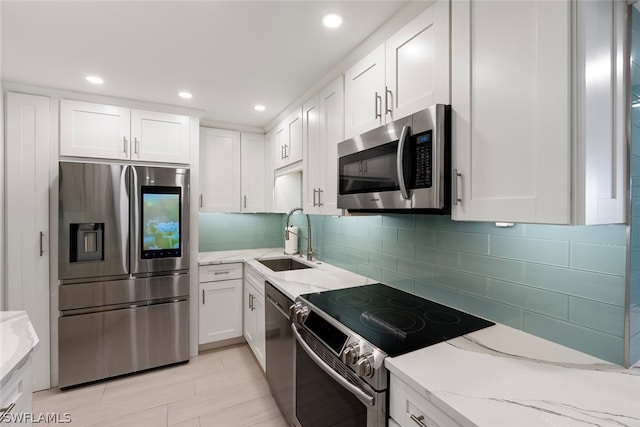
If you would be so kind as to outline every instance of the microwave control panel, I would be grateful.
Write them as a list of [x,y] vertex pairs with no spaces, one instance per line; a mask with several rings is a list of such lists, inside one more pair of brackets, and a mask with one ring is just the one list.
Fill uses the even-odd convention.
[[432,185],[432,130],[428,130],[428,131],[414,135],[414,166],[413,170],[414,172],[414,184],[411,188],[430,188]]

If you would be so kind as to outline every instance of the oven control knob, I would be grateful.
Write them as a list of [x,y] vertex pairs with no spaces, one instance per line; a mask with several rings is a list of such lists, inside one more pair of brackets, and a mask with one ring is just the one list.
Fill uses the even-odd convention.
[[372,377],[374,373],[374,356],[370,353],[366,353],[357,360],[355,368],[357,374],[362,377]]
[[303,306],[298,309],[296,309],[295,318],[296,321],[301,324],[304,322],[308,315],[308,307],[304,306]]
[[290,317],[295,320],[297,311],[298,310],[302,307],[302,304],[300,302],[296,302],[290,306],[289,309]]
[[342,361],[347,364],[351,365],[357,362],[359,355],[360,347],[358,343],[349,343],[345,348],[342,354]]

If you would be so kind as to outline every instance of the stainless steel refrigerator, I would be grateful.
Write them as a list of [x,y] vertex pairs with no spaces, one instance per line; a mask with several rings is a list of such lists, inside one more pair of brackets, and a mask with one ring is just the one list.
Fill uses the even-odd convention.
[[189,360],[189,169],[113,164],[60,162],[59,167],[59,323],[59,387],[66,387],[155,367]]

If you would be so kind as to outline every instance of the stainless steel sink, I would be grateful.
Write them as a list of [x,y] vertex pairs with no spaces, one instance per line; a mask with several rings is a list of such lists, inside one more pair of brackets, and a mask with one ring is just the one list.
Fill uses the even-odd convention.
[[261,263],[270,269],[275,272],[295,270],[303,269],[312,268],[312,267],[308,265],[291,258],[276,258],[272,259],[256,260]]

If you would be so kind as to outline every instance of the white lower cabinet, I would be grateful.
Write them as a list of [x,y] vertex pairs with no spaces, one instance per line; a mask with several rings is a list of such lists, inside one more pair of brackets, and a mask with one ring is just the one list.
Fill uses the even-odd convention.
[[263,370],[265,370],[266,362],[265,320],[264,278],[255,270],[249,266],[246,266],[244,281],[244,301],[243,305],[244,319],[244,336],[246,340]]
[[390,375],[389,398],[389,426],[412,427],[441,427],[458,426],[461,425],[440,409],[430,402],[418,392],[409,385],[393,374]]
[[1,420],[3,426],[22,426],[26,427],[32,425],[32,420],[24,415],[32,413],[32,368],[31,355],[29,355],[23,364],[9,379],[6,384],[2,386],[2,392],[0,395],[0,408],[7,411]]
[[199,344],[206,344],[227,339],[242,337],[242,279],[243,263],[234,263],[232,264],[222,264],[199,266],[200,294],[199,327]]

